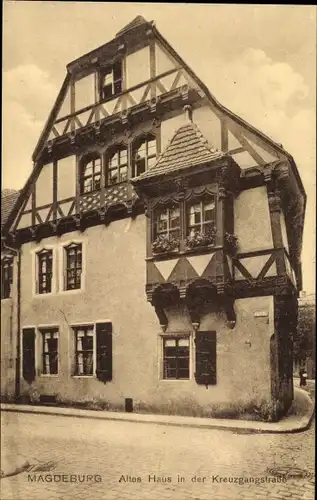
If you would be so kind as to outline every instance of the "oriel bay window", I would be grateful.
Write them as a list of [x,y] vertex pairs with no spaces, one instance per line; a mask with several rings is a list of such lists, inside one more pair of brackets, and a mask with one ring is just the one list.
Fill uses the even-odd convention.
[[189,370],[190,362],[190,340],[189,336],[183,337],[169,337],[163,338],[163,379],[189,379],[190,369]]
[[81,289],[82,265],[82,244],[72,243],[64,248],[65,254],[66,267],[65,272],[65,289],[70,290]]
[[80,162],[80,194],[83,194],[98,190],[101,188],[101,157],[97,154],[89,154],[82,158]]
[[4,257],[1,261],[1,299],[11,298],[11,290],[13,275],[13,261],[12,257]]
[[132,177],[137,177],[146,171],[154,165],[156,161],[157,152],[156,137],[150,134],[145,137],[140,138],[135,141],[133,145],[132,156]]
[[112,148],[107,156],[107,182],[108,186],[127,180],[128,170],[128,154],[126,146],[118,146],[113,148]]
[[82,375],[89,376],[93,375],[94,361],[93,363],[94,345],[94,330],[93,326],[79,326],[73,328],[75,336],[75,375],[80,376]]
[[37,292],[39,294],[46,294],[52,292],[52,283],[53,265],[52,267],[53,261],[53,251],[44,249],[37,254],[38,264]]
[[47,330],[41,330],[43,341],[43,350],[42,354],[43,358],[43,374],[48,375],[54,375],[58,373],[58,339],[59,335],[58,330],[49,329]]

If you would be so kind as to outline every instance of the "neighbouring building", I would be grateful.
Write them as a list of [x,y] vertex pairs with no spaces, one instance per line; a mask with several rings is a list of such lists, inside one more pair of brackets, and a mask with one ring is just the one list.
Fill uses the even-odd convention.
[[316,373],[315,371],[316,361],[316,299],[315,294],[307,294],[303,290],[298,300],[298,318],[297,329],[294,341],[294,374],[298,376],[301,368],[303,368],[307,370],[308,379],[315,379]]
[[153,23],[138,16],[108,43],[68,64],[65,80],[33,154],[34,168],[5,225],[6,244],[17,249],[13,274],[11,331],[8,335],[16,352],[18,377],[11,384],[16,398],[51,400],[67,403],[98,402],[106,407],[128,410],[189,413],[198,408],[198,413],[232,405],[246,408],[267,406],[274,420],[286,412],[293,398],[292,371],[292,335],[296,326],[297,296],[301,286],[301,249],[306,196],[293,157],[279,145],[221,105],[163,37]]
[[1,359],[1,377],[0,381],[1,385],[1,396],[5,399],[13,395],[15,390],[15,381],[16,377],[15,368],[16,364],[15,353],[17,332],[13,330],[14,297],[13,294],[13,263],[14,257],[17,253],[16,249],[8,248],[5,244],[5,238],[3,232],[4,226],[19,196],[19,191],[6,189],[1,192],[1,286],[1,347],[0,351]]

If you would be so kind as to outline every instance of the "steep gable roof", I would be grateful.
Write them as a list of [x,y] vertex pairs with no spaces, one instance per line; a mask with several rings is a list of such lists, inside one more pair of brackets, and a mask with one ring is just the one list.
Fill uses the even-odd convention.
[[2,228],[8,219],[19,196],[20,192],[20,191],[15,190],[11,189],[4,189],[1,193],[1,228]]
[[143,17],[139,15],[136,17],[119,31],[116,35],[116,37],[120,36],[130,30],[143,24],[148,23]]
[[179,171],[192,166],[196,166],[208,163],[226,156],[222,151],[218,151],[209,144],[207,140],[200,131],[196,124],[190,121],[185,124],[178,128],[165,150],[159,158],[155,165],[142,175],[137,178],[140,180]]

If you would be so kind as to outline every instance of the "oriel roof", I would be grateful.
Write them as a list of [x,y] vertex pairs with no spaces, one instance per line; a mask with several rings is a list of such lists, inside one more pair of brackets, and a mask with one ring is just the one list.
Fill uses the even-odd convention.
[[146,179],[182,170],[192,166],[196,166],[212,162],[224,157],[225,153],[217,150],[210,144],[200,131],[196,124],[189,120],[185,125],[181,126],[175,133],[165,150],[158,159],[155,165],[146,172],[139,176],[136,180]]

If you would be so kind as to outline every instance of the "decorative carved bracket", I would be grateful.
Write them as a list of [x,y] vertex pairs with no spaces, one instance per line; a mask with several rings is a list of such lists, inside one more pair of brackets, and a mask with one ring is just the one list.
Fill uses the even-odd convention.
[[160,304],[156,303],[157,304],[153,304],[155,309],[155,311],[159,320],[160,325],[164,333],[166,330],[168,325],[168,321],[167,317],[163,308]]
[[275,191],[268,191],[268,200],[270,212],[280,212],[281,210],[281,204],[280,191],[277,189],[273,190]]
[[234,308],[234,298],[229,296],[225,296],[224,299],[224,304],[225,312],[227,317],[227,321],[226,323],[229,328],[232,329],[235,327],[236,323],[236,314]]
[[185,85],[181,87],[181,94],[182,98],[184,101],[188,100],[189,94],[189,89],[188,85]]

